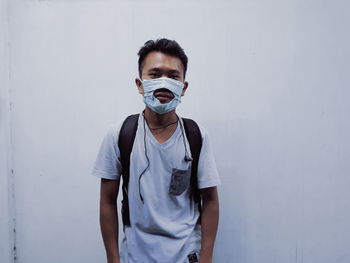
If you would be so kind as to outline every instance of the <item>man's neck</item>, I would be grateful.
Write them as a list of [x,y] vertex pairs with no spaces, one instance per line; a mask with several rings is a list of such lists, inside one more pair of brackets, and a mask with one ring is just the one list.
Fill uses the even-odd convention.
[[175,110],[169,112],[164,114],[157,114],[147,107],[145,109],[144,115],[150,127],[160,127],[172,122],[174,122],[177,120],[177,116]]

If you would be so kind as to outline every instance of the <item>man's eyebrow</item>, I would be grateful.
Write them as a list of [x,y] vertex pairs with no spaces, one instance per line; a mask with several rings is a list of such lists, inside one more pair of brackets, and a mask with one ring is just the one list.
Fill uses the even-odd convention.
[[176,70],[169,70],[168,73],[173,73],[180,74],[180,71]]
[[[166,73],[169,74],[176,74],[180,75],[180,71],[178,70],[170,69],[172,70],[167,70]],[[156,73],[161,72],[162,72],[162,69],[158,68],[152,68],[147,71],[148,73],[153,72],[158,72]]]
[[149,72],[154,71],[158,71],[157,72],[161,70],[158,68],[152,68],[147,71]]

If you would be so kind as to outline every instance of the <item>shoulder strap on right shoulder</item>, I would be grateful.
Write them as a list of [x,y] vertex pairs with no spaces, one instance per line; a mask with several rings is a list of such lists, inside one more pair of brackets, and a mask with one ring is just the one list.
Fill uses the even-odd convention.
[[[199,212],[201,213],[202,206],[201,205],[202,200],[201,198],[200,191],[198,188],[198,176],[197,178],[198,166],[199,158],[202,146],[202,136],[198,124],[194,121],[192,119],[182,118],[183,120],[185,132],[190,146],[191,154],[193,159],[192,163],[191,180],[191,186],[193,194],[194,200],[198,205]],[[200,223],[200,219],[199,217],[198,223]]]
[[127,117],[124,121],[119,132],[118,145],[120,151],[120,155],[122,170],[122,177],[123,181],[122,188],[123,193],[122,208],[122,217],[124,225],[130,225],[129,209],[128,200],[128,185],[129,181],[130,161],[130,157],[134,142],[136,134],[138,123],[139,114],[135,114]]

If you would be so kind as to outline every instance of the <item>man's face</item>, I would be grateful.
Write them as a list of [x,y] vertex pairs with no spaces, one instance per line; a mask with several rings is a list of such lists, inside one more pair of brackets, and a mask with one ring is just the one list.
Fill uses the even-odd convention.
[[[184,67],[180,59],[177,57],[165,54],[157,51],[153,51],[148,54],[144,60],[143,63],[141,78],[143,80],[153,79],[162,77],[166,77],[171,78],[184,83],[184,88],[182,93],[182,97],[184,95],[187,88],[188,84],[184,79]],[[162,104],[170,102],[174,97],[173,93],[166,89],[159,89],[154,92],[154,95]],[[140,79],[136,79],[136,84],[138,88],[140,94],[144,94],[142,83]]]

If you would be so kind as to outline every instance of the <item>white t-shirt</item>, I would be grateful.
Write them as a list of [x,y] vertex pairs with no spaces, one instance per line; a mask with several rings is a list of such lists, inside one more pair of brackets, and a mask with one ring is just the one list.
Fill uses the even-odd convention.
[[[180,119],[182,125],[178,125],[171,137],[165,143],[159,143],[153,135],[145,122],[141,113],[138,120],[138,126],[130,160],[130,175],[128,193],[131,225],[124,228],[124,237],[120,249],[122,263],[155,263],[179,263],[188,262],[188,256],[194,253],[199,254],[201,237],[200,226],[196,224],[199,214],[197,205],[190,196],[191,190],[189,181],[191,174],[191,162],[185,161],[186,152],[182,135],[186,136],[181,118]],[[119,179],[121,174],[120,152],[118,146],[118,137],[122,122],[109,129],[102,142],[93,170],[92,174],[100,178],[113,179]],[[198,185],[199,189],[220,185],[220,181],[210,145],[207,131],[200,126],[202,137],[202,146],[198,166]],[[191,157],[189,143],[185,137],[187,155]],[[149,160],[149,167],[147,161],[146,154]]]

